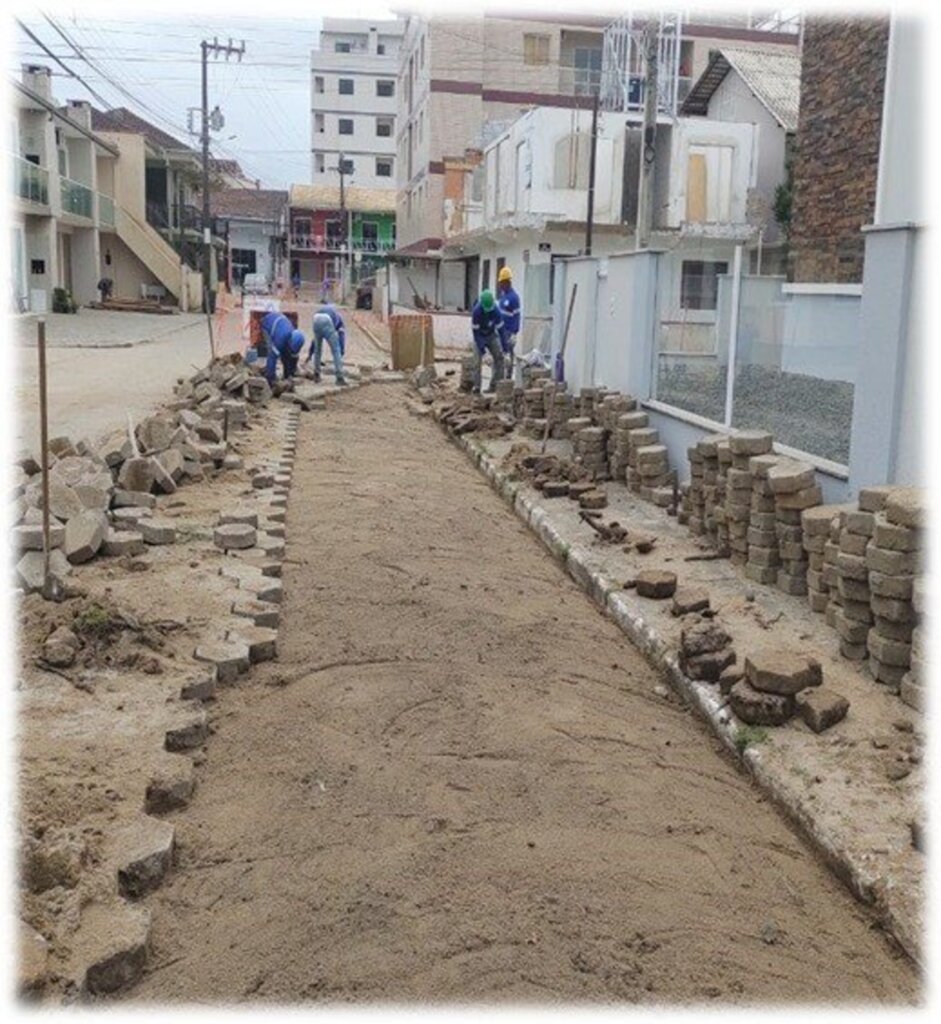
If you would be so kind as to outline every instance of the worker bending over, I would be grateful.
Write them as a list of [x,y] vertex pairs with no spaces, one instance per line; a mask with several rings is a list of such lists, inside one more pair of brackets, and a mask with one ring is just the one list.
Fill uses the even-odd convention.
[[322,306],[315,314],[313,320],[313,334],[310,351],[307,358],[308,363],[313,357],[314,365],[314,382],[321,382],[322,347],[325,339],[330,347],[333,359],[335,375],[337,385],[345,386],[347,382],[344,376],[342,366],[342,358],[345,351],[345,325],[339,312],[331,303]]
[[488,391],[494,391],[498,380],[503,379],[504,369],[503,342],[503,318],[490,289],[484,289],[472,310],[472,328],[476,354],[473,391],[479,395],[481,388],[482,361],[485,352],[489,351],[493,361],[493,371]]
[[299,355],[305,342],[304,334],[295,328],[289,319],[281,313],[269,312],[262,318],[261,326],[267,342],[268,351],[265,374],[270,386],[275,384],[278,360],[282,362],[282,374],[285,379],[291,379],[296,372]]
[[503,320],[502,348],[506,359],[506,378],[511,379],[513,375],[516,341],[520,330],[521,312],[521,304],[519,296],[512,285],[512,274],[509,267],[504,266],[499,272],[498,279],[498,304]]

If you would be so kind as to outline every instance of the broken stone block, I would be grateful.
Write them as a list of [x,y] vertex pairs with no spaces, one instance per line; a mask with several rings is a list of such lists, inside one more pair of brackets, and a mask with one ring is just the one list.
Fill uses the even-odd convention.
[[201,440],[215,444],[217,444],[223,441],[223,428],[213,421],[201,420],[195,427],[196,434]]
[[252,486],[257,489],[263,489],[275,486],[274,485],[275,479],[274,474],[259,472],[254,475],[252,479]]
[[123,490],[128,491],[149,493],[153,488],[155,477],[155,468],[158,464],[150,457],[133,457],[126,460],[121,467],[118,478],[118,485]]
[[213,537],[215,545],[223,550],[249,548],[255,545],[258,533],[254,527],[246,523],[229,523],[214,527]]
[[78,637],[72,630],[65,626],[59,626],[46,640],[44,646],[44,656],[46,660],[55,665],[64,665],[71,664],[80,646],[80,641]]
[[78,931],[71,941],[71,964],[74,969],[67,971],[83,991],[93,996],[116,992],[138,980],[145,967],[150,936],[150,914],[145,908],[117,900],[113,903],[92,902],[83,907]]
[[156,498],[152,494],[139,491],[129,491],[121,489],[117,489],[113,492],[112,499],[112,507],[116,509],[119,508],[134,508],[153,509],[156,504]]
[[66,526],[63,550],[66,557],[71,564],[80,564],[91,560],[101,548],[108,525],[107,519],[103,512],[83,511],[69,520]]
[[682,667],[685,675],[694,680],[700,680],[712,683],[718,681],[723,671],[735,663],[737,656],[733,649],[728,647],[717,651],[711,651],[692,656],[682,656]]
[[826,687],[805,690],[795,696],[795,702],[799,715],[812,731],[816,733],[823,732],[845,718],[849,708],[849,701],[842,695]]
[[868,512],[878,512],[883,510],[890,495],[895,488],[887,485],[864,487],[859,490],[858,505],[859,509]]
[[136,506],[129,506],[113,509],[110,514],[111,520],[118,529],[128,528],[135,529],[140,520],[153,518],[150,509]]
[[104,487],[89,483],[78,483],[73,486],[75,494],[86,510],[105,512],[110,506],[112,493],[110,479],[108,486]]
[[47,450],[58,458],[68,457],[77,454],[74,444],[68,436],[58,436],[49,440],[47,446]]
[[173,752],[178,752],[195,748],[203,744],[209,735],[207,718],[204,711],[182,713],[177,721],[166,730],[164,745],[166,750]]
[[167,757],[165,762],[154,774],[148,784],[145,795],[145,810],[150,814],[165,813],[184,807],[189,803],[195,788],[195,774],[192,762],[186,757]]
[[157,460],[157,458],[152,458],[153,466],[154,487],[157,492],[168,495],[174,493],[177,489],[176,483],[171,474],[167,472],[162,463]]
[[203,701],[209,700],[215,696],[217,680],[215,667],[194,676],[186,681],[181,687],[180,696],[182,700]]
[[196,648],[194,656],[197,660],[206,662],[216,667],[218,683],[225,684],[233,682],[242,674],[248,671],[250,667],[250,659],[248,647],[244,643],[224,641],[216,641],[203,644]]
[[40,993],[47,981],[49,972],[48,968],[49,952],[48,942],[37,932],[23,921],[18,921],[17,959],[17,993],[24,998],[29,998]]
[[761,652],[747,656],[745,660],[745,678],[755,690],[766,693],[790,696],[805,688],[820,686],[822,682],[822,668],[819,662],[810,657],[786,652]]
[[743,679],[732,686],[729,692],[729,705],[736,716],[743,722],[750,725],[777,726],[785,724],[794,714],[795,704],[793,696],[759,691],[753,688],[748,681]]
[[103,554],[109,556],[138,555],[145,551],[145,544],[142,534],[137,531],[124,530],[125,531],[108,528],[105,534],[102,549]]
[[244,524],[252,527],[257,528],[258,524],[258,515],[256,511],[248,508],[240,509],[236,508],[220,513],[218,523],[219,525],[234,524]]
[[155,453],[163,451],[170,446],[173,429],[173,425],[163,418],[156,416],[145,418],[137,427],[136,434],[140,447],[143,452]]
[[[40,524],[33,525],[21,525],[13,528],[12,533],[14,547],[19,551],[43,551],[43,529]],[[54,521],[50,523],[49,538],[50,549],[61,547],[64,542],[66,527]]]
[[[16,577],[23,589],[27,593],[41,592],[43,586],[44,578],[44,552],[29,551],[21,558],[16,567]],[[71,565],[59,548],[50,551],[49,569],[54,589],[63,590],[64,580],[71,571]]]
[[277,629],[280,621],[280,611],[278,605],[270,602],[265,602],[254,599],[247,599],[243,598],[234,602],[231,609],[234,616],[251,619],[254,625],[273,629]]
[[137,524],[137,529],[146,544],[155,545],[171,544],[176,542],[176,527],[171,521],[154,518],[141,518]]
[[724,695],[728,695],[732,687],[744,678],[744,672],[743,668],[733,663],[724,668],[719,676],[718,681],[720,692]]
[[680,630],[680,648],[682,655],[693,656],[720,651],[731,643],[731,636],[714,620],[702,622],[697,622]]
[[885,513],[889,523],[910,528],[919,528],[928,526],[927,499],[927,493],[919,488],[909,487],[893,489],[887,498],[885,506]]
[[[601,509],[606,507],[608,502],[606,491],[594,488],[583,493],[578,497],[580,507],[587,510],[592,509]],[[571,495],[571,487],[569,492]]]
[[676,589],[677,578],[675,573],[659,570],[648,569],[640,571],[635,578],[637,594],[642,597],[656,599],[665,599],[673,596]]
[[223,461],[222,469],[229,471],[240,470],[243,466],[243,460],[241,456],[235,455],[226,455]]
[[253,625],[246,624],[228,632],[227,639],[231,642],[240,643],[247,646],[251,663],[254,664],[269,660],[274,660],[277,656],[277,630]]
[[[72,487],[65,483],[51,476],[49,482],[49,510],[51,514],[61,521],[66,522],[73,517],[84,511],[84,506]],[[41,504],[41,499],[35,503]]]
[[171,447],[161,452],[156,456],[156,460],[159,464],[165,473],[171,477],[174,483],[178,483],[182,479],[184,471],[184,459],[181,453],[175,448]]
[[114,856],[118,865],[117,872],[118,891],[126,898],[136,899],[159,887],[173,863],[175,843],[175,830],[172,824],[149,817],[143,817],[121,831],[114,839]]

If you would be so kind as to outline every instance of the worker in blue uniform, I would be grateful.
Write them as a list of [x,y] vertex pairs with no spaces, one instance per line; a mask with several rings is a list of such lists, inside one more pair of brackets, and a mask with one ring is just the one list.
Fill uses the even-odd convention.
[[275,383],[277,366],[280,359],[284,379],[290,379],[296,372],[299,355],[305,342],[303,332],[297,330],[288,318],[282,313],[271,311],[261,319],[261,328],[266,338],[268,351],[265,374],[270,386]]
[[521,324],[521,306],[520,297],[513,287],[512,282],[512,274],[509,267],[504,266],[500,271],[498,277],[498,296],[497,300],[503,320],[502,346],[506,362],[506,379],[512,379],[515,357],[515,347]]
[[333,304],[327,302],[313,316],[313,333],[310,350],[307,359],[308,363],[313,357],[314,365],[314,381],[321,382],[321,372],[322,348],[325,339],[331,349],[337,385],[345,386],[347,382],[343,373],[342,360],[345,350],[345,326],[341,315]]
[[493,371],[488,391],[494,391],[497,381],[503,378],[504,372],[503,337],[503,318],[492,291],[486,288],[472,308],[472,328],[476,357],[474,375],[473,392],[479,394],[481,390],[481,378],[483,355],[489,351],[493,361]]

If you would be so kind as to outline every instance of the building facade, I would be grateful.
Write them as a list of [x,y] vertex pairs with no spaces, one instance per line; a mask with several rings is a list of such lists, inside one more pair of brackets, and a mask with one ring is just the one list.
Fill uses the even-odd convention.
[[324,17],[319,48],[311,54],[311,181],[315,184],[337,185],[341,166],[348,186],[395,189],[396,94],[399,51],[405,28],[404,21],[372,21]]
[[[609,19],[575,14],[549,19],[519,15],[504,17],[488,14],[462,19],[409,17],[400,59],[397,135],[397,218],[400,259],[408,259],[410,275],[423,280],[423,290],[433,295],[448,209],[454,198],[452,189],[446,194],[447,167],[486,145],[532,107],[557,107],[573,112],[590,108],[592,94],[601,87]],[[680,22],[672,94],[680,100],[709,60],[709,52],[722,43],[796,51],[798,38],[795,24],[757,23],[744,16],[697,16],[696,20]],[[638,69],[625,66],[626,84]]]
[[219,223],[219,229],[227,241],[221,276],[231,290],[239,287],[247,274],[261,275],[272,288],[279,281],[287,283],[287,249],[288,191],[251,188],[232,188],[212,195],[211,207],[213,216]]
[[[20,82],[13,82],[14,152],[11,305],[18,312],[44,312],[52,309],[56,289],[64,289],[79,305],[99,299],[98,281],[107,277],[113,282],[112,295],[124,298],[161,297],[190,308],[200,300],[202,275],[183,261],[179,253],[150,221],[148,161],[156,158],[156,149],[141,131],[117,110],[107,127],[125,130],[102,130],[101,114],[84,101],[70,101],[63,107],[52,97],[50,68],[38,65],[26,65]],[[165,151],[160,165],[165,175],[173,162]]]

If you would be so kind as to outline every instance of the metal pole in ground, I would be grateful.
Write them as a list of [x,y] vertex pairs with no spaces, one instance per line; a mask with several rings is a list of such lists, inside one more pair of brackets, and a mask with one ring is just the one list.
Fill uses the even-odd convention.
[[50,519],[49,496],[48,433],[47,404],[46,341],[46,323],[42,317],[37,324],[37,343],[39,366],[40,441],[42,486],[43,567],[42,595],[47,599],[51,599],[53,587],[50,575]]

